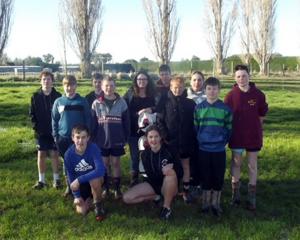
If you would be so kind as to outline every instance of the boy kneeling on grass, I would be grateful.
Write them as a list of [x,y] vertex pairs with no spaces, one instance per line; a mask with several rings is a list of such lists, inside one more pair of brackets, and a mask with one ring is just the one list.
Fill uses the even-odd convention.
[[197,138],[199,146],[199,172],[201,173],[203,182],[202,189],[203,187],[202,202],[203,200],[202,209],[202,213],[208,213],[211,208],[214,215],[218,217],[221,215],[222,211],[220,204],[221,191],[223,187],[226,164],[226,154],[225,147],[228,142],[231,133],[232,123],[232,113],[230,108],[219,99],[220,87],[220,81],[216,78],[210,77],[204,82],[204,87],[207,99],[196,106],[194,114],[194,123],[197,134]]
[[76,207],[76,212],[85,216],[92,207],[91,197],[93,198],[94,208],[97,222],[103,220],[105,216],[105,212],[101,200],[103,177],[105,173],[105,169],[99,148],[93,143],[89,142],[90,137],[88,128],[85,125],[79,124],[72,129],[72,139],[74,143],[67,151],[65,154],[65,167],[70,185],[74,198],[74,204]]

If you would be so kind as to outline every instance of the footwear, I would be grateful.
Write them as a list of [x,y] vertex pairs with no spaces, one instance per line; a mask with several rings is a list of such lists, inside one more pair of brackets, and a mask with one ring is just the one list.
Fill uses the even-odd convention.
[[60,180],[61,179],[56,179],[58,180],[53,181],[53,188],[58,189],[62,189],[63,186]]
[[156,195],[156,196],[153,201],[153,203],[156,204],[154,205],[158,207],[160,204],[162,199],[161,195]]
[[190,189],[190,196],[191,196],[193,200],[195,200],[201,196],[202,194],[202,189],[200,185],[196,186],[191,186]]
[[113,194],[115,199],[118,200],[122,198],[122,193],[120,189],[115,189],[117,190],[114,190]]
[[161,210],[160,215],[160,219],[163,220],[169,220],[171,218],[172,214],[172,212],[170,208],[166,208],[164,206]]
[[221,191],[212,191],[212,200],[211,207],[213,215],[217,216],[215,217],[220,217],[223,211],[222,210],[220,206]]
[[46,188],[46,183],[45,183],[38,181],[36,183],[32,188],[38,190],[40,190],[44,188],[45,186]]
[[247,209],[251,211],[255,211],[256,209],[256,185],[250,185],[249,183],[248,188],[248,194],[247,205]]
[[193,198],[191,194],[189,193],[191,192],[186,192],[184,191],[182,195],[183,199],[186,204],[189,204],[193,202]]
[[102,202],[96,202],[98,203],[94,203],[95,209],[94,208],[95,216],[97,221],[100,221],[104,220],[106,214],[104,209],[103,206]]
[[102,198],[104,199],[109,197],[110,195],[110,190],[108,189],[104,189],[102,192]]
[[211,205],[210,200],[211,202],[211,191],[209,190],[203,190],[202,193],[202,205],[201,212],[204,213],[209,213]]
[[240,197],[240,182],[232,182],[232,194],[231,205],[239,206],[241,202]]

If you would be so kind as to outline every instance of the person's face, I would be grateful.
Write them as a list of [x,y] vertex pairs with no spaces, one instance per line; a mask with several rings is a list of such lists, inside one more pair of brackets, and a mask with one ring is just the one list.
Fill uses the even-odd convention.
[[63,87],[65,94],[67,97],[71,98],[75,96],[76,92],[77,85],[75,84],[64,84]]
[[160,78],[162,82],[165,87],[169,87],[170,85],[171,76],[170,72],[166,71],[161,71],[159,74]]
[[53,81],[51,77],[52,76],[46,75],[42,75],[41,80],[41,85],[43,90],[47,89],[51,89],[53,86]]
[[138,75],[136,81],[137,79],[137,84],[138,88],[146,88],[148,83],[148,81],[147,76],[143,74],[140,74]]
[[249,84],[249,73],[248,75],[247,71],[243,70],[239,70],[235,72],[235,80],[239,87],[242,88],[247,87]]
[[181,96],[184,90],[184,84],[180,83],[171,83],[170,88],[170,89],[174,96]]
[[200,74],[196,73],[197,74],[193,74],[191,78],[191,82],[190,82],[192,90],[196,92],[200,91],[203,85],[204,80]]
[[220,91],[219,87],[217,85],[213,86],[211,85],[207,85],[205,89],[205,91],[207,98],[208,101],[214,101],[218,99]]
[[102,90],[106,96],[112,96],[114,94],[115,88],[115,83],[112,81],[103,80],[102,83]]
[[89,141],[89,136],[87,132],[86,131],[82,131],[80,132],[76,132],[73,134],[72,135],[72,139],[75,145],[76,151],[80,153],[84,153],[86,149],[88,141]]
[[101,90],[101,80],[97,79],[93,79],[93,86],[96,92],[100,92]]
[[151,149],[159,149],[161,146],[161,137],[159,133],[155,130],[151,130],[153,131],[148,132],[147,139],[147,141]]

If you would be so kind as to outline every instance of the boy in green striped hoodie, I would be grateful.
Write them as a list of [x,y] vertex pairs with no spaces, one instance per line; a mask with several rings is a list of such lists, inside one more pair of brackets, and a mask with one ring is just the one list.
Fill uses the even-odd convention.
[[202,212],[208,213],[211,208],[213,214],[218,217],[221,215],[222,211],[220,204],[221,191],[223,187],[226,164],[226,154],[225,147],[228,142],[231,133],[232,123],[232,113],[230,108],[219,99],[220,87],[220,82],[217,78],[211,77],[204,82],[204,87],[207,98],[206,100],[196,106],[194,114],[194,123],[197,134],[197,137],[199,149],[199,166],[198,173],[202,175],[203,182],[202,183],[203,190],[202,203]]

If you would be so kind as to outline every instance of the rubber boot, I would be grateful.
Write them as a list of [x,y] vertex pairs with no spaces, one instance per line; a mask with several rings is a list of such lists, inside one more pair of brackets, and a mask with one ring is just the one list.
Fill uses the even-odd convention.
[[247,209],[253,211],[257,210],[256,209],[256,185],[253,185],[249,184],[248,186],[248,190],[247,205]]
[[221,192],[222,191],[212,191],[212,212],[216,217],[220,217],[223,211],[222,210],[220,206]]
[[202,193],[202,207],[201,212],[204,213],[208,213],[210,209],[211,205],[211,191],[209,190],[203,190]]
[[232,194],[231,205],[239,206],[241,202],[240,197],[240,182],[232,182]]

